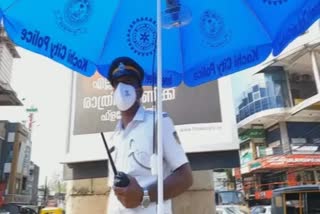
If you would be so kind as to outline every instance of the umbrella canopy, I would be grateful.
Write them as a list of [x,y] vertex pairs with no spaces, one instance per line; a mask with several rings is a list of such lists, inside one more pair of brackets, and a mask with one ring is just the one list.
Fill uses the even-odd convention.
[[[157,79],[157,91],[161,92],[162,85],[168,87],[176,86],[183,82],[189,86],[196,86],[255,65],[266,59],[271,53],[277,55],[294,39],[301,34],[320,17],[320,0],[225,0],[221,1],[209,0],[156,0],[56,0],[52,1],[34,0],[3,0],[0,4],[0,15],[4,20],[5,28],[12,40],[17,44],[32,51],[46,56],[77,71],[86,76],[91,76],[97,69],[105,77],[110,62],[115,58],[121,56],[130,56],[140,63],[146,72],[144,85],[153,85]],[[163,213],[163,194],[162,143],[158,143],[158,213]],[[161,94],[157,92],[158,121],[157,142],[162,142],[162,115]],[[157,68],[157,78],[153,74]],[[164,8],[161,18],[161,8]]]
[[[226,0],[222,1],[206,0],[199,1],[191,0],[167,0],[162,3],[163,12],[162,23],[163,72],[163,85],[167,87],[176,86],[183,82],[189,86],[195,86],[255,65],[266,59],[271,53],[277,55],[294,39],[305,31],[313,23],[320,17],[320,0]],[[151,75],[155,69],[156,23],[156,1],[146,0],[111,0],[107,1],[99,0],[92,1],[86,0],[59,0],[42,2],[42,0],[2,0],[0,5],[5,27],[11,39],[17,44],[32,51],[42,54],[77,71],[86,76],[91,76],[97,69],[105,77],[108,63],[118,56],[130,56],[140,63],[146,71],[145,85],[151,85],[154,79]]]

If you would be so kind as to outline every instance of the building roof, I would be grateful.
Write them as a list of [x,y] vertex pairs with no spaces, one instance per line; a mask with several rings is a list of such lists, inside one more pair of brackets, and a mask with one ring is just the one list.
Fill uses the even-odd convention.
[[15,44],[11,41],[7,35],[7,34],[4,29],[4,27],[0,25],[0,43],[3,42],[5,43],[13,57],[16,58],[20,58],[20,56],[16,49],[16,48]]
[[0,82],[0,106],[21,106],[23,105],[21,101],[18,98],[15,91],[11,88],[9,84],[5,84]]
[[288,193],[293,192],[310,191],[319,191],[320,193],[320,185],[303,185],[299,186],[294,186],[281,188],[273,190],[274,195],[275,194]]

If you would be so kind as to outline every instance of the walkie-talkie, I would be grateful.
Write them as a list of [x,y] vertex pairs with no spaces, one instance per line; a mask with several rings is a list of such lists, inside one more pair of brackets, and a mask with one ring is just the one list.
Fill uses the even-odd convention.
[[119,187],[127,187],[129,185],[130,181],[127,175],[123,172],[118,172],[115,166],[114,162],[112,158],[111,153],[107,144],[104,134],[101,131],[101,136],[103,140],[105,147],[106,148],[109,160],[114,174],[114,186]]

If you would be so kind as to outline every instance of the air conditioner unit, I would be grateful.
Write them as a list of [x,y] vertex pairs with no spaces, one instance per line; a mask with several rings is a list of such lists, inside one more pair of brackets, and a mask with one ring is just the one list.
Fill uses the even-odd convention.
[[294,73],[290,75],[290,77],[291,81],[295,82],[299,82],[301,79],[301,75],[297,74],[298,73]]
[[302,81],[311,81],[312,80],[312,76],[309,74],[304,74],[300,76]]

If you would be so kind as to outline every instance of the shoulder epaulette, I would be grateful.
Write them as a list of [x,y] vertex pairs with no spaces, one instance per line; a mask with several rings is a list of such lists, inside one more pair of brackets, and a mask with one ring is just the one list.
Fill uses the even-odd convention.
[[169,114],[166,112],[163,113],[163,118],[169,117]]

